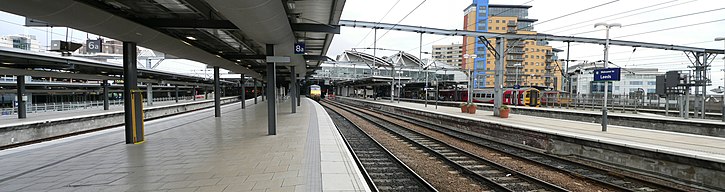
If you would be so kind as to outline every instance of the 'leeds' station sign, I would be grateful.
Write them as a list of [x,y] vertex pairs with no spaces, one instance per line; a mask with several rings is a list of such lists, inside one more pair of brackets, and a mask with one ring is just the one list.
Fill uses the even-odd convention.
[[621,68],[606,68],[602,69],[598,69],[594,70],[594,81],[618,81],[620,80],[620,76]]

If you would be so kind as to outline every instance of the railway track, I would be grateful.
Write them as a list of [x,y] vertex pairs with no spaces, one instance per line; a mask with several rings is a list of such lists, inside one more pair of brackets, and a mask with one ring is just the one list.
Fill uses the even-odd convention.
[[428,119],[415,118],[399,114],[394,114],[389,112],[377,110],[373,112],[383,115],[444,134],[455,138],[475,144],[483,148],[485,148],[505,154],[555,170],[559,170],[568,174],[587,179],[599,184],[608,186],[619,191],[645,191],[649,192],[660,191],[705,191],[699,188],[692,188],[685,186],[674,187],[616,173],[612,171],[586,165],[555,156],[524,148],[519,146],[507,144],[496,140],[475,135],[462,131],[448,128],[440,125]]
[[351,107],[337,103],[327,102],[327,103],[353,114],[381,128],[394,135],[400,140],[413,144],[426,151],[435,155],[452,166],[472,177],[495,191],[568,191],[552,184],[508,168],[489,160],[484,159],[434,138],[412,131],[400,126],[350,108]]
[[329,108],[325,107],[331,117],[336,123],[338,129],[352,154],[359,166],[363,168],[362,171],[373,191],[438,191],[424,180],[401,161],[393,155],[379,143],[365,133],[357,126]]

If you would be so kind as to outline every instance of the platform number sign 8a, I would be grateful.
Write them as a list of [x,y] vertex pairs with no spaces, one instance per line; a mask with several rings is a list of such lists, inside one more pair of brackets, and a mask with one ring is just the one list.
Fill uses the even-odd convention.
[[304,54],[305,52],[305,44],[300,42],[299,42],[294,44],[294,53],[297,54]]

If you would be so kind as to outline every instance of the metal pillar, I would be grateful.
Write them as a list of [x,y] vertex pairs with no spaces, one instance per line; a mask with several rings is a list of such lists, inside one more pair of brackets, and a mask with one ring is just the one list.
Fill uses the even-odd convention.
[[241,76],[240,82],[241,86],[241,105],[242,109],[245,109],[246,107],[246,102],[245,104],[246,98],[246,92],[245,79],[245,75],[243,74],[239,75]]
[[707,62],[708,54],[706,53],[702,53],[702,75],[700,79],[702,83],[702,97],[700,97],[700,107],[702,107],[700,111],[700,117],[701,119],[705,119],[705,114],[707,111],[705,107],[705,99],[707,99],[707,66],[710,66]]
[[137,70],[137,48],[136,43],[130,42],[123,42],[123,62],[124,72],[123,76],[124,88],[124,92],[123,96],[124,100],[125,134],[125,138],[126,144],[130,144],[139,143],[144,141],[143,107],[142,102],[143,98],[141,90],[138,89]]
[[253,90],[254,96],[254,104],[257,104],[258,103],[257,98],[258,96],[257,81],[256,79],[251,79],[254,81],[252,81],[254,85],[253,87],[254,89],[253,88],[254,92]]
[[[685,91],[685,95],[683,101],[684,106],[684,110],[680,110],[684,112],[684,119],[689,119],[689,102],[690,90],[690,86],[687,86]],[[686,78],[690,78],[689,74]]]
[[[502,90],[504,67],[504,60],[506,52],[504,46],[505,38],[501,37],[496,38],[496,42],[498,54],[496,58],[496,64],[494,78],[495,76],[494,83],[494,116],[500,116],[500,109],[502,105],[503,99],[503,90]],[[469,90],[469,97],[472,95]]]
[[261,90],[260,88],[261,96],[261,101],[265,101],[266,94],[265,87],[266,89],[266,84],[264,83],[261,84],[262,88]]
[[290,70],[291,74],[290,79],[290,83],[289,85],[290,89],[289,93],[290,91],[291,111],[292,113],[296,113],[297,100],[296,91],[296,78],[295,67],[291,65]]
[[17,88],[17,98],[18,114],[18,118],[21,119],[27,118],[27,109],[26,111],[27,106],[26,104],[27,102],[25,96],[25,76],[23,75],[18,75],[20,76],[16,76]]
[[197,91],[197,86],[195,85],[193,86],[192,95],[192,100],[195,101],[196,99],[196,95],[198,94]]
[[[425,102],[424,106],[427,107],[428,103],[428,66],[425,66],[424,70],[426,79],[424,91],[425,93]],[[420,33],[419,44],[419,57],[420,61],[422,62],[422,39],[423,33]],[[424,65],[421,63],[421,67],[422,66]]]
[[567,90],[570,94],[568,95],[571,96],[572,91],[572,87],[571,76],[569,73],[570,51],[571,51],[570,46],[570,42],[567,42],[567,47],[566,70],[567,86]]
[[392,80],[390,86],[391,84],[391,103],[394,102],[395,79],[394,76],[395,78],[395,71],[394,66],[391,66],[391,74]]
[[[299,81],[297,80],[295,80],[295,87],[297,99],[297,103],[296,101],[297,106],[301,106],[301,86]],[[296,75],[295,76],[296,78]]]
[[148,83],[146,84],[147,92],[146,90],[147,94],[147,104],[148,106],[152,106],[153,104],[153,96],[152,87],[152,83]]
[[[268,115],[268,135],[276,135],[276,124],[277,120],[276,107],[276,88],[275,90],[276,84],[276,64],[272,62],[267,62],[267,87],[266,94],[268,102],[267,101]],[[266,44],[266,56],[274,56],[274,44]]]
[[215,113],[215,117],[219,117],[221,116],[220,101],[220,95],[221,97],[220,90],[220,80],[219,67],[215,66],[214,69],[214,103]]
[[179,90],[178,85],[176,85],[174,86],[175,90],[175,102],[178,103],[179,101]]
[[108,94],[109,85],[107,81],[108,80],[104,80],[104,81],[105,82],[101,83],[103,95],[103,102],[104,110],[109,110],[110,106],[109,105],[109,98]]

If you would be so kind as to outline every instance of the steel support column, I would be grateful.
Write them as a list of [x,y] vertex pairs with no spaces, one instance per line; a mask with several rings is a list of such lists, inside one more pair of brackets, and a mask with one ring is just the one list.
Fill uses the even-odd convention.
[[290,70],[291,74],[290,79],[290,83],[289,88],[290,86],[290,91],[291,111],[292,113],[296,113],[297,100],[297,96],[296,91],[297,91],[296,86],[296,78],[295,67],[291,65]]
[[[276,135],[276,124],[277,120],[276,107],[276,64],[273,62],[267,62],[267,85],[266,94],[267,98],[268,118],[268,135]],[[266,56],[274,56],[274,44],[266,44]]]
[[[502,88],[504,68],[504,60],[506,53],[504,45],[505,38],[499,36],[496,40],[497,49],[499,54],[494,54],[497,56],[496,61],[494,85],[494,93],[495,91],[494,100],[494,116],[500,116],[500,109],[502,105],[503,99],[503,92]],[[469,92],[469,97],[472,96],[472,88]]]
[[192,95],[192,100],[195,101],[196,99],[196,95],[198,94],[197,91],[197,86],[195,85],[193,86]]
[[102,84],[103,94],[104,110],[109,110],[110,106],[109,105],[109,98],[108,94],[109,88],[109,82],[108,84],[107,80],[103,80],[105,81]]
[[254,104],[257,104],[258,103],[257,99],[258,95],[257,83],[256,79],[253,78],[252,80],[253,84],[254,101]]
[[246,94],[245,79],[245,75],[243,74],[239,75],[241,76],[240,82],[241,86],[241,105],[242,109],[245,109],[246,107],[246,102],[245,104],[246,98]]
[[141,91],[138,87],[137,70],[137,47],[135,42],[123,42],[123,62],[124,72],[123,76],[124,88],[124,92],[123,96],[124,100],[125,134],[125,138],[126,144],[130,144],[139,143],[144,141],[143,105],[143,96]]
[[300,106],[301,104],[301,89],[300,82],[296,79],[297,75],[293,75],[295,78],[295,86],[297,101],[297,106]]
[[176,85],[174,86],[175,90],[175,102],[178,103],[179,101],[179,90],[178,85]]
[[20,76],[16,76],[17,88],[17,97],[18,117],[19,119],[23,119],[27,117],[27,107],[26,103],[27,103],[25,96],[25,76],[23,75],[18,75]]
[[147,94],[147,104],[148,106],[152,106],[153,104],[153,98],[152,83],[148,83],[146,84],[147,92],[146,90]]
[[219,117],[221,116],[220,101],[221,92],[220,87],[220,77],[219,67],[215,66],[214,69],[214,101],[215,117]]

